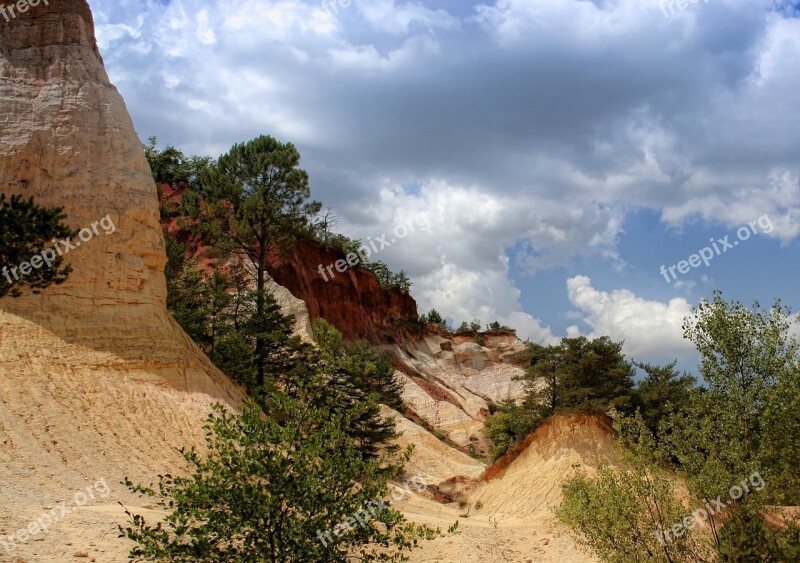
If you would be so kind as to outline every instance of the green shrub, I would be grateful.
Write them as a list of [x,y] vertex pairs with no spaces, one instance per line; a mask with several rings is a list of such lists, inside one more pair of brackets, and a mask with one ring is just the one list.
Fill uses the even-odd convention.
[[160,497],[159,506],[168,513],[163,522],[152,525],[141,516],[127,511],[129,523],[120,533],[137,543],[129,553],[132,559],[148,561],[195,562],[347,562],[355,553],[361,561],[406,561],[405,553],[416,547],[419,539],[431,539],[439,535],[438,530],[407,523],[387,500],[387,479],[398,474],[401,465],[382,466],[383,460],[364,461],[345,429],[350,422],[349,415],[336,415],[324,409],[317,409],[275,392],[267,399],[282,416],[267,416],[252,402],[245,403],[240,416],[217,405],[207,424],[208,456],[202,456],[193,450],[182,452],[193,471],[189,477],[161,476],[157,490],[125,481],[132,491],[152,497]]

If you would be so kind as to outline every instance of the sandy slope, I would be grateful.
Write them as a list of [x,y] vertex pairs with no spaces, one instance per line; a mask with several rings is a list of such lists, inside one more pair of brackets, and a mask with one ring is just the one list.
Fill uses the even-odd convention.
[[[446,530],[454,521],[459,521],[459,533],[427,543],[410,558],[415,562],[548,562],[571,563],[597,561],[592,555],[580,548],[565,528],[555,520],[551,510],[561,502],[560,483],[579,467],[591,472],[602,461],[617,462],[614,453],[616,447],[606,418],[576,415],[556,418],[540,428],[526,440],[518,455],[509,457],[496,465],[487,473],[495,477],[490,481],[481,483],[459,503],[441,504],[419,495],[407,497],[399,505],[410,519]],[[471,459],[439,442],[431,444],[435,437],[406,421],[400,425],[407,433],[400,441],[414,443],[418,446],[409,465],[410,472],[428,470],[427,476],[435,483],[441,483],[440,477],[473,476]]]
[[[184,444],[201,444],[197,421],[208,407],[208,398],[186,394],[140,382],[114,383],[115,358],[97,356],[93,360],[106,366],[95,373],[69,367],[79,354],[85,364],[91,351],[67,346],[39,331],[36,341],[49,347],[50,353],[41,358],[50,368],[0,378],[0,430],[7,436],[0,460],[0,507],[0,533],[7,534],[23,528],[64,501],[70,512],[48,530],[16,548],[12,556],[0,548],[0,561],[125,561],[129,543],[117,538],[116,524],[125,521],[119,501],[141,512],[143,500],[129,496],[118,482],[126,474],[149,483],[157,473],[182,467],[175,449]],[[470,562],[574,562],[593,561],[552,517],[548,507],[559,500],[557,483],[577,464],[594,465],[613,445],[603,425],[590,419],[563,419],[545,427],[532,436],[525,450],[492,482],[480,484],[462,507],[455,503],[444,505],[420,495],[412,494],[398,504],[410,519],[446,529],[458,519],[460,533],[429,542],[413,554],[411,561]],[[431,433],[404,419],[398,419],[402,444],[414,443],[417,447],[406,473],[424,476],[429,485],[456,475],[479,478],[484,465],[437,440]],[[109,493],[77,509],[75,494],[100,479],[105,479]],[[70,376],[36,379],[35,373],[65,373]],[[121,465],[130,456],[136,463]]]
[[523,451],[504,469],[496,470],[507,464],[507,459],[503,459],[486,473],[493,478],[477,490],[469,499],[478,515],[489,516],[509,524],[536,522],[550,517],[553,508],[561,502],[561,483],[579,468],[592,472],[600,462],[614,462],[618,461],[613,455],[616,445],[610,434],[610,420],[600,416],[570,415],[556,417],[543,425],[523,442]]
[[[75,553],[93,553],[96,561],[126,561],[127,546],[117,538],[116,522],[121,522],[122,509],[116,504],[119,500],[134,505],[142,502],[128,495],[120,481],[127,475],[133,480],[151,483],[158,474],[183,468],[178,447],[203,444],[202,423],[212,402],[223,400],[234,401],[235,387],[222,381],[189,391],[166,384],[156,375],[114,355],[70,344],[26,319],[0,312],[0,529],[0,541],[54,510],[57,520],[46,533],[40,532],[9,550],[0,542],[0,561],[70,561]],[[108,487],[95,487],[93,499],[74,496],[102,479]],[[62,501],[69,513],[64,516],[58,506]]]
[[537,518],[523,524],[515,525],[499,522],[484,514],[463,518],[464,512],[455,506],[442,506],[425,499],[415,497],[401,506],[409,519],[438,527],[444,531],[457,520],[459,524],[458,533],[423,544],[422,548],[412,554],[411,562],[467,563],[530,562],[576,563],[597,561],[579,547],[565,529],[549,518]]
[[551,562],[568,563],[597,561],[594,557],[579,547],[563,526],[556,522],[551,510],[561,502],[560,483],[579,467],[591,472],[600,461],[614,461],[615,444],[609,433],[608,421],[599,417],[572,416],[557,418],[544,425],[527,439],[518,455],[507,457],[486,473],[494,478],[480,485],[467,497],[465,506],[434,506],[426,499],[410,499],[406,509],[408,516],[418,521],[438,525],[444,529],[457,519],[461,530],[458,535],[437,540],[429,544],[412,557],[412,561],[474,562]]

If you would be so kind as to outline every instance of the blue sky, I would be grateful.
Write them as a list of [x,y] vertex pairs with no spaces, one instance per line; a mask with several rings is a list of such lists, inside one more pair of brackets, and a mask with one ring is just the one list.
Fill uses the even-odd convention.
[[[657,362],[676,358],[688,369],[696,361],[690,345],[681,339],[681,321],[699,301],[720,288],[728,298],[768,304],[777,296],[796,311],[800,305],[796,276],[800,227],[800,13],[797,2],[765,0],[708,0],[673,8],[659,0],[487,0],[483,2],[367,0],[359,1],[242,0],[92,0],[100,46],[111,78],[125,98],[141,139],[153,135],[190,153],[218,155],[234,144],[264,133],[297,144],[311,178],[313,197],[331,207],[339,218],[338,230],[363,239],[379,237],[425,213],[427,229],[417,228],[375,256],[410,275],[421,311],[435,307],[456,323],[474,318],[505,322],[530,339],[546,343],[567,335],[608,336],[625,342],[625,351],[633,358]],[[759,220],[766,228],[668,283],[659,268],[677,265],[720,238],[738,242],[737,230]]]

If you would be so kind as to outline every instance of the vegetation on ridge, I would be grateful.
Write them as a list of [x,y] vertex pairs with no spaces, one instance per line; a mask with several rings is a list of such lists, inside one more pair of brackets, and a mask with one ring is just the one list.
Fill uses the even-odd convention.
[[[648,392],[661,388],[666,380],[683,403],[641,415],[617,413],[615,426],[628,450],[627,468],[601,468],[596,478],[580,473],[565,484],[560,517],[578,533],[581,541],[595,550],[604,562],[648,561],[679,562],[686,561],[779,562],[800,560],[800,520],[777,507],[800,505],[800,449],[800,355],[797,339],[790,334],[791,313],[777,302],[767,311],[756,303],[750,310],[737,302],[728,303],[716,292],[711,301],[701,302],[693,318],[686,319],[683,334],[695,344],[701,356],[700,373],[706,385],[702,388],[688,388],[688,379],[670,377],[672,365],[659,372],[650,365]],[[679,502],[687,496],[675,474],[688,486],[689,504]]]
[[486,424],[486,434],[495,443],[491,456],[495,459],[501,456],[511,447],[519,443],[549,417],[558,413],[581,412],[604,412],[612,408],[630,409],[634,399],[634,367],[623,357],[621,342],[613,342],[606,336],[589,341],[584,337],[562,339],[561,344],[545,346],[529,342],[527,353],[529,359],[523,379],[526,387],[526,394],[521,401],[509,400],[497,405],[490,405],[490,416]]
[[[157,138],[150,137],[144,149],[156,183],[185,188],[177,205],[167,203],[159,190],[160,205],[162,220],[176,217],[181,227],[199,236],[222,256],[237,248],[251,255],[252,251],[240,247],[242,240],[238,238],[224,238],[247,224],[241,221],[247,216],[251,217],[260,194],[259,212],[262,218],[270,216],[274,222],[261,233],[250,233],[256,238],[270,238],[274,248],[285,252],[295,240],[312,240],[344,257],[351,253],[356,255],[355,267],[371,270],[381,285],[408,294],[412,284],[404,270],[394,274],[382,260],[370,260],[360,251],[362,242],[332,231],[338,221],[331,210],[323,210],[319,202],[303,203],[308,197],[308,177],[299,167],[299,154],[291,143],[283,144],[270,137],[261,136],[249,142],[236,145],[216,161],[210,157],[188,156],[173,146],[157,149]],[[263,191],[266,185],[275,182],[281,184],[280,189]],[[245,205],[241,195],[246,195],[251,203]],[[301,200],[292,200],[299,195]],[[234,217],[229,217],[232,208]]]

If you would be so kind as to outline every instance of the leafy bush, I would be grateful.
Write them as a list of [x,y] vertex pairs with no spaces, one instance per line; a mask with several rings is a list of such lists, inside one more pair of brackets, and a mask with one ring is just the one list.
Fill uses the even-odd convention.
[[245,403],[239,416],[217,406],[207,422],[208,456],[202,456],[193,450],[182,452],[193,471],[189,477],[161,476],[157,490],[125,481],[132,491],[152,497],[160,497],[159,506],[168,512],[163,522],[151,525],[141,516],[128,511],[129,525],[119,530],[136,544],[129,556],[136,560],[186,562],[345,562],[355,555],[362,561],[403,561],[420,539],[431,539],[439,535],[438,530],[407,523],[386,499],[388,494],[387,479],[398,474],[401,465],[383,466],[383,460],[364,460],[345,431],[351,421],[350,414],[337,414],[310,406],[273,391],[267,400],[282,416],[267,416],[252,402]]
[[158,141],[156,137],[150,137],[144,147],[145,155],[150,166],[153,177],[156,183],[166,183],[175,188],[179,183],[184,183],[195,188],[199,188],[200,178],[214,162],[210,157],[204,157],[194,156],[188,157],[180,150],[170,145],[161,150],[157,148]]
[[[800,428],[796,414],[800,399],[800,356],[796,339],[790,334],[791,313],[777,302],[768,310],[725,302],[717,291],[711,301],[700,302],[693,318],[685,318],[684,335],[696,345],[701,357],[700,372],[707,386],[700,390],[687,388],[691,382],[675,375],[672,364],[658,370],[648,365],[649,381],[639,387],[646,407],[650,403],[649,420],[639,416],[618,418],[618,429],[635,456],[622,471],[603,470],[595,480],[581,475],[567,484],[561,515],[605,561],[680,561],[777,562],[797,560],[800,549],[800,525],[790,519],[780,527],[766,522],[767,505],[796,505],[800,496],[800,481],[796,469]],[[684,537],[673,535],[672,541],[655,553],[648,539],[641,541],[643,524],[661,526],[662,522],[651,522],[653,514],[673,514],[668,520],[680,523],[667,490],[675,480],[661,468],[673,469],[687,483],[693,506],[703,507],[711,499],[723,499],[725,510],[705,515],[710,534],[687,540],[687,553],[668,553],[681,546]],[[680,408],[654,409],[657,400],[679,397],[686,403]],[[741,478],[758,474],[765,486],[751,490]],[[592,511],[599,512],[599,518],[584,516]],[[655,437],[650,430],[658,422]]]
[[508,400],[498,405],[492,405],[490,409],[492,415],[487,420],[484,433],[493,443],[491,454],[492,461],[498,459],[512,446],[522,441],[526,436],[532,432],[541,421],[533,411],[526,406],[519,405],[513,400]]
[[497,321],[487,324],[487,331],[492,332],[511,332],[516,333],[516,330],[512,328],[502,324]]

